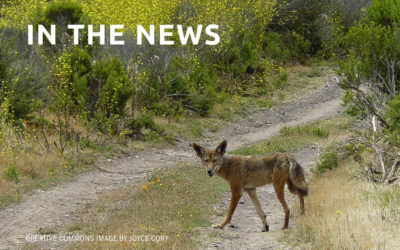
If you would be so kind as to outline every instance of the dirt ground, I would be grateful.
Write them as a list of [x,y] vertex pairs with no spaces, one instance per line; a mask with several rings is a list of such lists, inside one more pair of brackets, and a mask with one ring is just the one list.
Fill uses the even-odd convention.
[[[190,146],[188,141],[184,141],[165,149],[153,149],[133,155],[121,160],[108,160],[103,166],[108,172],[98,170],[82,174],[70,182],[60,184],[46,191],[38,190],[32,195],[23,197],[23,202],[0,211],[0,249],[19,248],[26,242],[26,235],[37,234],[44,229],[61,227],[73,220],[77,212],[87,204],[95,201],[98,195],[113,189],[124,187],[142,179],[150,172],[160,168],[166,169],[174,167],[179,162],[183,161],[190,164],[199,164],[198,160]],[[342,111],[340,96],[342,90],[336,85],[335,75],[327,75],[324,83],[317,88],[309,88],[306,94],[267,110],[257,110],[247,116],[236,120],[219,132],[203,134],[202,145],[216,145],[218,141],[224,138],[228,139],[228,151],[269,138],[277,134],[282,126],[292,126],[304,124],[313,121],[330,117]],[[283,223],[283,211],[273,191],[272,186],[267,186],[257,190],[270,226],[270,232],[261,234],[261,224],[253,206],[245,193],[242,199],[243,203],[239,205],[235,214],[233,224],[237,223],[238,228],[227,228],[218,232],[221,236],[216,239],[204,239],[204,248],[241,249],[276,249],[282,248],[277,239],[282,233],[280,229]],[[318,157],[318,149],[312,148],[294,152],[295,156],[302,165],[308,169]],[[216,209],[225,210],[229,203],[229,197],[225,197]],[[293,203],[295,197],[288,193],[287,198],[289,203]],[[215,217],[213,221],[220,222],[223,217]]]

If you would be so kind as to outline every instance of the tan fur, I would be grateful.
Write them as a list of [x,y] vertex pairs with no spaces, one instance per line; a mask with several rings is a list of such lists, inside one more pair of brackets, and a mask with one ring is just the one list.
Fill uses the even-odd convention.
[[232,197],[225,221],[214,227],[222,228],[231,221],[233,214],[240,199],[243,191],[246,191],[254,204],[257,212],[263,223],[263,231],[268,231],[269,227],[266,220],[266,216],[261,207],[261,205],[256,193],[256,188],[268,184],[273,184],[278,199],[282,205],[285,213],[285,218],[282,230],[288,228],[290,211],[286,203],[284,196],[284,187],[287,182],[289,191],[299,196],[300,202],[300,206],[303,213],[304,211],[304,198],[307,194],[308,188],[305,180],[303,168],[298,164],[292,155],[283,153],[274,153],[263,155],[241,156],[225,156],[227,144],[226,139],[218,145],[216,149],[210,150],[205,149],[195,143],[192,144],[198,156],[209,173],[210,177],[215,173],[226,180],[229,184],[232,192]]

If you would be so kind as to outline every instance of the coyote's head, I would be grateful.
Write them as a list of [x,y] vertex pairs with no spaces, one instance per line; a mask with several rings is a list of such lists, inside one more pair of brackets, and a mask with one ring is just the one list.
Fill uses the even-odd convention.
[[192,145],[197,154],[197,156],[201,159],[204,166],[205,166],[210,177],[214,175],[214,173],[220,169],[223,163],[223,156],[226,151],[227,144],[227,140],[223,140],[215,149],[211,150],[204,149],[204,148],[195,143],[192,143]]

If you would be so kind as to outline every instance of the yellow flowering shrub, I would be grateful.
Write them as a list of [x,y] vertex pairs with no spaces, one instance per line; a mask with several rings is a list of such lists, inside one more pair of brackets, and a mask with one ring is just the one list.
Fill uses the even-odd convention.
[[[244,28],[255,25],[259,25],[263,27],[271,20],[274,13],[275,0],[197,0],[193,1],[175,0],[166,1],[160,0],[149,1],[145,0],[84,0],[79,2],[82,6],[84,12],[94,24],[124,24],[126,29],[136,30],[136,25],[140,24],[147,28],[151,24],[157,25],[175,23],[183,23],[189,25],[196,25],[201,24],[205,25],[214,23],[218,24],[224,28],[226,33],[233,32],[237,27],[233,27],[239,25]],[[25,29],[28,24],[32,23],[34,17],[45,10],[50,3],[46,0],[12,0],[0,6],[0,27],[10,27],[14,28]]]
[[85,0],[87,1],[82,1],[83,9],[93,23],[109,25],[112,24],[124,24],[126,29],[136,30],[136,25],[140,24],[144,27],[148,27],[152,24],[157,25],[171,23],[171,18],[180,0],[171,0],[167,1],[159,0],[150,1],[144,0]]
[[33,19],[36,14],[42,10],[40,9],[45,9],[48,4],[48,0],[12,0],[5,3],[2,4],[4,5],[0,5],[0,28],[5,27],[19,29],[26,29],[28,24],[32,24]]

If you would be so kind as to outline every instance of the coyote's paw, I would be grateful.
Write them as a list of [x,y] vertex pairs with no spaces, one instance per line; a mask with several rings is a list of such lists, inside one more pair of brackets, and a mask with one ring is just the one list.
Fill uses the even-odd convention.
[[262,230],[262,232],[268,232],[269,230],[269,225],[265,225]]
[[212,224],[213,228],[218,229],[223,229],[224,227],[224,225],[213,225]]

